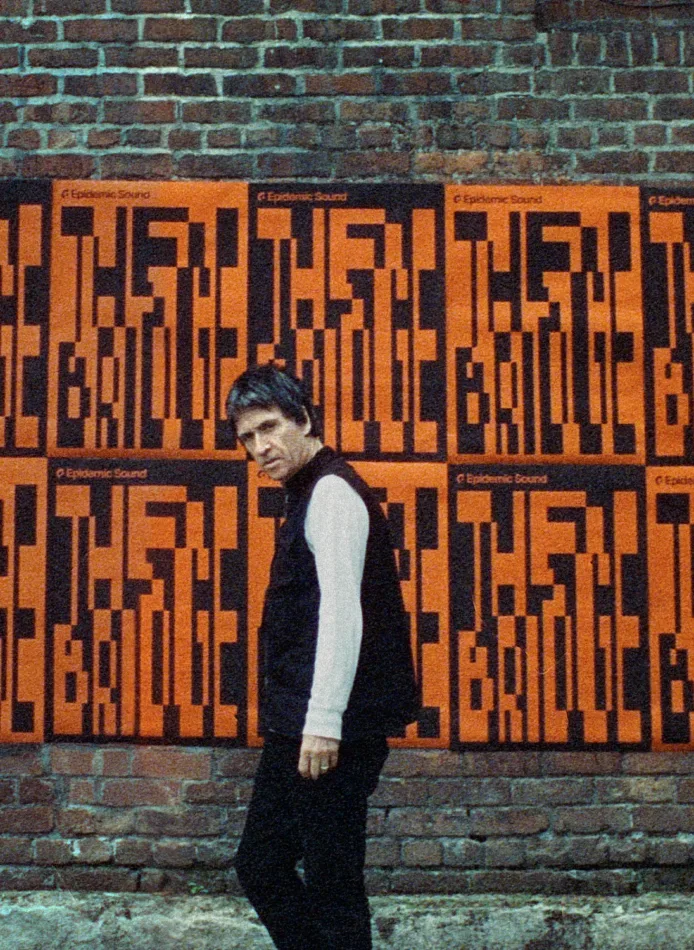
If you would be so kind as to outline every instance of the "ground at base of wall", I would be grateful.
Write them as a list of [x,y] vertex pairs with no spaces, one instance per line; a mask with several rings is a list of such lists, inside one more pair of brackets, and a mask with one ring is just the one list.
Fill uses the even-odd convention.
[[[694,896],[662,893],[628,897],[549,897],[528,895],[450,896],[396,896],[372,898],[375,950],[540,950],[694,950]],[[269,950],[272,946],[247,903],[239,898],[197,896],[185,897],[57,892],[6,892],[0,896],[0,926],[3,950],[179,950]]]

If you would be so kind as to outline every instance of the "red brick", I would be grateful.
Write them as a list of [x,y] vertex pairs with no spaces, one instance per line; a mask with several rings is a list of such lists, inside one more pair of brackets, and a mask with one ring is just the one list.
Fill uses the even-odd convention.
[[52,803],[55,799],[55,783],[51,780],[32,778],[21,778],[19,784],[19,800],[21,804],[31,804]]
[[3,0],[2,8],[2,15],[5,17],[24,17],[28,15],[30,7],[30,0]]
[[105,18],[81,19],[63,21],[64,38],[68,42],[76,43],[85,42],[110,43],[135,42],[138,37],[138,26],[136,21],[117,18]]
[[[671,129],[671,141],[673,145],[689,145],[694,144],[694,123],[691,123],[683,125],[677,126]],[[657,132],[664,133],[664,126],[656,126]],[[664,137],[656,140],[653,144],[663,144]],[[655,139],[657,133],[654,131],[653,138]]]
[[215,125],[229,123],[247,124],[251,119],[251,108],[249,104],[215,100],[202,102],[183,103],[183,122]]
[[393,146],[394,138],[394,130],[388,125],[375,125],[363,127],[357,130],[357,138],[359,146],[370,149],[387,149]]
[[35,861],[37,865],[52,866],[56,866],[69,864],[73,862],[74,858],[71,842],[59,839],[51,838],[38,839],[35,843]]
[[173,96],[177,97],[212,96],[216,95],[216,83],[214,77],[206,73],[184,74],[156,73],[145,75],[144,80],[144,93],[148,96]]
[[644,173],[648,171],[648,156],[644,153],[626,149],[624,150],[603,150],[593,155],[578,156],[576,162],[576,171],[580,174],[621,174]]
[[29,865],[34,863],[32,850],[33,842],[33,838],[13,838],[0,838],[0,865]]
[[197,131],[182,129],[177,129],[170,132],[167,139],[168,147],[173,150],[200,150],[201,146],[201,133]]
[[488,809],[471,809],[471,831],[474,836],[534,835],[544,831],[549,827],[549,817],[547,812],[538,809],[524,808],[502,809]]
[[213,782],[187,783],[184,792],[184,801],[194,804],[238,804],[238,781],[215,781]]
[[[658,776],[645,776],[641,777],[607,777],[597,779],[596,786],[597,800],[601,802],[621,803],[634,802],[659,802],[674,801],[677,789],[677,781],[674,777]],[[678,787],[681,791],[682,782]]]
[[173,781],[135,779],[116,779],[104,781],[101,796],[101,803],[107,806],[127,808],[131,807],[153,805],[163,806],[177,804],[181,795],[181,783]]
[[178,160],[176,166],[177,173],[180,177],[194,179],[245,179],[253,177],[253,160],[251,156],[242,154],[224,154],[216,155],[182,154]]
[[593,834],[604,832],[620,833],[630,830],[632,826],[631,809],[626,806],[613,806],[560,807],[553,809],[552,816],[553,829],[556,833]]
[[141,69],[149,67],[172,67],[178,65],[178,50],[167,45],[157,46],[109,46],[104,49],[105,64],[107,68],[124,68]]
[[542,774],[551,775],[565,775],[574,774],[593,775],[614,773],[620,771],[621,757],[620,753],[612,752],[543,752],[540,758]]
[[376,46],[356,45],[343,48],[343,64],[346,69],[359,68],[371,68],[381,66],[388,68],[404,68],[411,67],[415,61],[416,50],[414,46]]
[[10,69],[15,68],[19,65],[19,53],[18,49],[10,47],[2,47],[0,50],[0,68],[4,69],[6,68]]
[[267,47],[264,52],[264,66],[269,69],[334,69],[338,63],[337,50],[320,46],[299,47],[287,45]]
[[92,834],[109,835],[122,835],[131,833],[135,827],[136,812],[132,810],[119,811],[108,808],[71,807],[58,810],[56,824],[59,831],[65,835],[88,835]]
[[447,840],[443,842],[442,862],[448,866],[467,867],[484,866],[487,844],[462,838],[458,840]]
[[58,774],[73,775],[92,775],[96,773],[95,754],[92,750],[62,747],[58,746],[51,749],[51,771]]
[[484,862],[487,867],[523,867],[526,863],[526,853],[529,839],[504,839],[498,838],[486,841],[484,847]]
[[28,62],[33,67],[43,67],[51,69],[86,69],[95,67],[98,62],[98,51],[94,49],[75,47],[60,48],[42,47],[35,47],[28,50]]
[[398,841],[394,839],[382,839],[370,839],[367,841],[366,854],[366,866],[384,866],[393,867],[399,865],[400,861],[400,846]]
[[212,841],[196,842],[195,847],[195,863],[199,866],[224,869],[229,868],[232,864],[238,843],[236,840],[222,840],[220,841]]
[[[611,75],[609,70],[597,68],[538,70],[535,75],[535,90],[538,95],[547,95],[561,97],[579,95],[604,95],[610,92]],[[633,91],[628,88],[623,91]]]
[[[288,102],[262,102],[258,104],[257,113],[258,120],[281,124],[288,124],[294,126],[302,124],[334,124],[337,110],[335,102],[331,101],[292,100]],[[340,105],[346,107],[353,103],[349,99]],[[379,108],[374,105],[374,113]]]
[[32,98],[47,97],[57,94],[57,78],[47,73],[29,73],[22,75],[11,74],[11,75],[0,74],[0,96],[16,98]]
[[184,52],[186,69],[218,69],[241,70],[251,69],[258,65],[260,57],[260,53],[258,49],[251,47],[213,47],[206,46],[186,48]]
[[127,838],[116,842],[114,852],[114,860],[116,864],[120,864],[132,866],[141,866],[151,864],[153,859],[153,842],[148,840]]
[[116,12],[128,14],[153,13],[185,13],[185,0],[111,0],[112,10]]
[[17,791],[17,785],[16,781],[7,779],[9,780],[0,780],[0,805],[10,804],[16,801]]
[[56,887],[56,875],[54,869],[13,868],[0,868],[0,890],[24,891],[29,890],[47,890]]
[[35,15],[66,16],[73,14],[84,15],[102,14],[106,12],[106,0],[35,0]]
[[24,25],[24,21],[11,21],[5,20],[0,22],[0,43],[5,44],[31,45],[41,43],[50,43],[55,41],[57,36],[57,27],[55,21],[36,19],[32,21],[28,21],[28,25]]
[[386,40],[413,40],[430,41],[452,39],[454,35],[455,24],[453,18],[443,18],[412,17],[403,19],[384,19],[382,23],[383,35]]
[[663,172],[690,175],[694,172],[694,153],[689,149],[685,151],[673,151],[657,154],[655,160],[655,169],[656,173]]
[[65,890],[88,891],[124,892],[135,892],[137,888],[137,873],[123,869],[108,868],[97,868],[68,867],[59,869],[56,873],[56,879],[58,887]]
[[77,97],[94,98],[133,96],[137,95],[137,79],[135,75],[115,72],[110,74],[104,73],[97,76],[66,76],[64,82],[65,94]]
[[539,121],[551,121],[568,119],[570,112],[569,102],[518,95],[497,99],[498,119],[507,120],[513,119]]
[[106,178],[117,178],[130,180],[137,179],[169,179],[173,177],[173,160],[169,152],[152,155],[141,155],[125,153],[104,155],[101,161],[102,175]]
[[94,779],[72,779],[69,784],[68,803],[73,804],[85,805],[94,804],[96,800],[96,791]]
[[313,20],[308,19],[303,22],[303,35],[307,39],[325,43],[366,42],[377,40],[378,35],[376,22],[371,21],[357,20],[336,16],[325,20],[317,19]]
[[[375,792],[370,799],[370,805],[375,806],[389,807],[420,806],[424,805],[430,800],[430,796],[438,794],[440,783],[429,783],[418,780],[407,780],[383,778],[380,782]],[[458,796],[452,795],[447,797],[443,804],[454,804]],[[436,805],[442,802],[436,801]]]
[[101,838],[85,838],[74,840],[72,843],[74,862],[80,864],[86,864],[93,865],[110,863],[113,856],[113,845],[109,840]]
[[604,839],[596,837],[554,838],[546,840],[529,840],[526,845],[526,858],[530,866],[535,867],[551,866],[576,867],[587,866],[596,867],[607,863],[607,843]]
[[633,822],[634,830],[667,834],[690,833],[694,832],[694,807],[690,806],[660,805],[639,806],[633,809]]
[[77,103],[61,102],[56,104],[46,105],[28,105],[24,111],[24,117],[27,122],[33,122],[45,124],[65,125],[78,124],[91,124],[97,121],[97,109],[95,105],[84,103]]
[[173,123],[175,118],[175,102],[165,100],[137,101],[122,101],[114,100],[104,102],[104,119],[106,123],[116,125],[130,125],[147,123],[156,124]]
[[145,129],[127,129],[123,137],[123,144],[140,148],[156,148],[162,144],[162,130],[149,127]]
[[106,129],[104,130],[91,130],[88,134],[87,144],[89,148],[102,149],[106,149],[111,148],[120,144],[120,140],[121,134],[120,130],[112,130]]
[[341,11],[343,0],[269,0],[269,12],[272,14],[293,11],[314,14],[332,15]]
[[419,0],[348,0],[347,11],[350,15],[363,16],[373,16],[387,14],[393,14],[416,13],[420,11],[420,4]]
[[694,774],[694,752],[674,752],[670,753],[658,751],[659,752],[629,753],[624,754],[621,761],[622,771],[627,774],[660,774],[687,775]]
[[274,97],[291,96],[297,94],[297,81],[296,77],[282,73],[264,74],[249,74],[245,73],[226,76],[223,83],[225,96],[241,98]]
[[389,835],[401,837],[436,837],[440,836],[455,837],[467,837],[470,828],[469,811],[465,809],[391,808],[385,820],[385,832]]
[[52,129],[48,132],[47,148],[57,150],[70,150],[78,147],[79,143],[78,137],[76,133],[68,130]]
[[488,152],[478,150],[456,154],[427,153],[419,154],[414,157],[414,170],[416,174],[433,177],[437,180],[479,178],[487,174],[490,162],[490,156]]
[[155,865],[165,867],[191,867],[195,860],[195,846],[190,843],[176,841],[156,842],[153,851],[153,860]]
[[300,178],[328,178],[331,173],[331,162],[329,156],[319,153],[305,152],[289,152],[287,153],[273,153],[260,155],[258,159],[258,172],[262,177],[275,178],[295,177]]
[[149,127],[138,129],[126,129],[123,136],[123,142],[124,146],[148,149],[160,146],[162,143],[162,130],[157,128]]
[[[265,8],[264,0],[223,0],[223,8],[225,16],[242,16],[250,14],[264,13]],[[202,13],[217,14],[220,12],[220,0],[190,0],[191,8],[191,12],[198,14]]]
[[346,73],[332,76],[312,75],[306,76],[306,95],[367,96],[374,95],[376,91],[376,83],[373,75],[361,73]]
[[177,43],[189,41],[194,42],[210,42],[216,40],[217,28],[217,21],[213,18],[188,16],[177,18],[155,18],[145,20],[143,33],[143,37],[146,42],[160,42]]
[[440,866],[442,862],[442,846],[440,842],[429,840],[418,840],[403,843],[402,848],[402,860],[405,866],[421,866],[425,867]]
[[412,73],[385,73],[382,79],[380,92],[384,95],[403,96],[442,96],[449,95],[452,91],[450,75],[439,70],[420,70]]
[[7,139],[7,147],[24,151],[33,151],[40,148],[41,140],[41,135],[37,130],[27,129],[16,129],[8,132]]
[[0,834],[44,833],[52,830],[54,826],[53,810],[49,806],[38,806],[12,807],[0,808]]
[[574,103],[575,119],[588,119],[613,122],[630,121],[638,121],[648,118],[648,103],[644,98],[608,97],[595,97],[590,99],[576,100]]
[[251,778],[255,775],[260,759],[260,749],[227,749],[223,750],[215,749],[213,753],[215,774],[225,778]]
[[391,177],[405,177],[409,175],[411,168],[411,156],[409,152],[379,152],[374,151],[365,153],[360,152],[346,153],[338,157],[337,165],[337,174],[339,178],[362,177],[366,178]]
[[268,41],[291,41],[296,39],[296,24],[290,20],[272,20],[261,18],[239,18],[225,22],[221,38],[223,42],[241,44]]
[[523,779],[513,783],[512,794],[513,803],[526,805],[539,804],[561,805],[572,804],[587,804],[592,800],[594,793],[594,786],[592,780],[577,778],[542,778],[540,779]]
[[[219,835],[222,829],[222,817],[219,809],[207,808],[194,808],[189,807],[183,810],[173,810],[139,809],[135,816],[136,831],[140,834],[146,834],[182,837]],[[232,819],[227,815],[227,821]]]
[[170,748],[139,748],[135,750],[132,768],[133,776],[193,779],[201,780],[209,778],[211,769],[211,754],[210,750],[186,751]]
[[[207,147],[210,149],[237,149],[241,147],[243,140],[241,130],[237,128],[230,128],[207,132]],[[248,136],[244,144],[251,147]],[[228,163],[228,157],[225,158]]]

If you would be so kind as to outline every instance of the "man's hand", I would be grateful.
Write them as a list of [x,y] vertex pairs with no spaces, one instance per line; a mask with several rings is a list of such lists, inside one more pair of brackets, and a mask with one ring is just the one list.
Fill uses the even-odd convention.
[[335,767],[338,761],[339,740],[331,738],[309,735],[304,735],[301,745],[298,770],[303,778],[317,779]]

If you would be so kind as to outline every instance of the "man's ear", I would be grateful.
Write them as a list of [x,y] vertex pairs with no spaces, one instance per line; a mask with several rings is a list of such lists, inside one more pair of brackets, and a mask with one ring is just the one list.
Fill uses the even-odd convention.
[[304,435],[308,437],[310,433],[312,426],[311,420],[308,413],[304,407],[304,414],[305,418],[302,424],[302,430]]

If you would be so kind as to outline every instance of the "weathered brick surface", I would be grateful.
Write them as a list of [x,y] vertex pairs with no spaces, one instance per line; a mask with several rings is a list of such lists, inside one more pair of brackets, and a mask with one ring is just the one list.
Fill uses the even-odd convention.
[[361,0],[326,0],[322,3],[267,0],[6,0],[0,9],[0,175],[171,178],[295,178],[387,180],[603,181],[641,184],[661,175],[669,183],[689,183],[691,174],[694,45],[684,9],[673,7],[647,11],[594,0]]
[[[691,184],[694,163],[694,38],[678,9],[640,12],[593,0],[513,0],[153,0],[5,0],[0,6],[0,177],[47,177],[413,181],[507,181]],[[394,749],[369,811],[367,863],[373,892],[467,892],[540,890],[550,893],[634,893],[647,887],[691,889],[690,863],[694,857],[694,753],[500,752]],[[238,892],[230,863],[241,832],[259,750],[63,744],[50,747],[0,748],[0,888],[64,887],[109,890]]]

